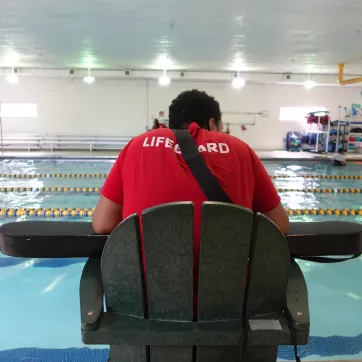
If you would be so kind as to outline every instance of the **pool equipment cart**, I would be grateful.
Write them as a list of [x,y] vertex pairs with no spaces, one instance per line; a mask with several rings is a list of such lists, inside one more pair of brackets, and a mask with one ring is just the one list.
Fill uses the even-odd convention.
[[338,152],[339,149],[343,147],[344,151],[350,153],[362,153],[362,113],[361,104],[357,104],[353,103],[350,109],[346,107],[339,106],[339,118],[337,121],[331,122],[329,149],[330,152]]
[[89,222],[62,222],[28,221],[5,224],[0,227],[0,246],[2,254],[17,257],[56,258],[88,257],[80,282],[81,328],[84,343],[110,345],[111,362],[128,360],[147,361],[193,361],[196,353],[198,361],[229,362],[244,361],[276,361],[278,345],[295,345],[308,343],[310,325],[306,282],[295,258],[305,258],[312,261],[326,262],[345,261],[341,256],[359,256],[362,250],[361,224],[346,222],[292,223],[290,233],[285,237],[274,224],[261,214],[254,215],[251,211],[235,205],[207,202],[202,205],[201,249],[198,259],[199,269],[197,301],[194,295],[194,275],[193,204],[188,202],[161,205],[142,212],[145,260],[142,255],[138,214],[132,215],[123,221],[110,235],[95,235]]
[[330,128],[329,139],[328,152],[332,152],[336,153],[341,149],[343,149],[345,153],[346,152],[348,151],[349,135],[350,126],[348,121],[338,120],[331,122]]
[[303,138],[302,147],[303,150],[308,150],[311,152],[324,153],[328,153],[328,149],[330,124],[330,117],[328,111],[309,112],[306,118],[307,124],[306,131]]
[[346,119],[349,119],[350,127],[349,129],[350,131],[348,135],[348,152],[351,153],[357,152],[358,153],[362,153],[362,116],[360,115],[354,115],[356,116],[349,115],[351,116],[346,116]]

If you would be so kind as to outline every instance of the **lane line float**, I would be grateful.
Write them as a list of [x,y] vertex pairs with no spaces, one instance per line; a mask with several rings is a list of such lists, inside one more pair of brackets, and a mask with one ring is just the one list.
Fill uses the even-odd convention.
[[[101,188],[97,187],[0,187],[0,193],[15,193],[34,192],[57,193],[80,193],[87,194],[92,193],[99,194]],[[298,192],[309,193],[362,193],[362,188],[276,188],[278,193]]]
[[100,190],[100,188],[96,187],[1,187],[0,189],[0,193],[9,193],[13,192],[17,193],[30,192],[36,192],[57,193],[94,193],[99,194]]
[[311,193],[360,193],[362,192],[362,188],[335,188],[337,189],[329,188],[310,188],[292,189],[282,188],[278,188],[276,189],[278,193],[296,192]]
[[[94,214],[95,208],[16,208],[0,208],[0,217],[22,217],[22,216],[50,218],[69,217],[90,217]],[[327,208],[319,209],[318,208],[312,209],[290,209],[286,208],[287,213],[291,216],[298,216],[305,215],[314,216],[318,215],[329,216],[333,215],[342,216],[362,216],[362,209],[325,209]]]
[[[107,173],[99,173],[89,174],[81,173],[77,174],[71,173],[38,173],[32,174],[10,173],[1,173],[0,178],[21,179],[36,179],[57,178],[64,179],[62,178],[85,179],[103,179],[107,177]],[[314,179],[332,179],[343,180],[362,179],[362,175],[269,175],[270,178],[275,179],[295,178]]]

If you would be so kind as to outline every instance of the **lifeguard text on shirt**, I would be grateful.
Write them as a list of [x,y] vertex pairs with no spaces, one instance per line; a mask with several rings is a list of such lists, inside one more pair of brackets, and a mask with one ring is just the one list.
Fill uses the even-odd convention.
[[[160,147],[169,148],[173,149],[175,153],[182,154],[178,144],[176,144],[172,139],[165,137],[152,137],[149,142],[149,137],[144,138],[143,147]],[[198,145],[198,152],[206,152],[225,153],[225,154],[230,152],[229,147],[226,143],[207,143],[204,145]]]

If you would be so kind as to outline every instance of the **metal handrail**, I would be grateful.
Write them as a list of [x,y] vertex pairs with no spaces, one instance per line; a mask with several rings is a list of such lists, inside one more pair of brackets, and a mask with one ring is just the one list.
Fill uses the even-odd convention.
[[41,135],[20,134],[16,135],[9,134],[3,136],[1,144],[1,150],[20,150],[27,149],[28,151],[35,150],[48,150],[52,151],[57,150],[63,150],[82,149],[91,151],[103,149],[119,150],[123,149],[132,138],[131,136],[121,136],[117,137],[113,136],[88,136],[66,135],[51,135],[47,134]]

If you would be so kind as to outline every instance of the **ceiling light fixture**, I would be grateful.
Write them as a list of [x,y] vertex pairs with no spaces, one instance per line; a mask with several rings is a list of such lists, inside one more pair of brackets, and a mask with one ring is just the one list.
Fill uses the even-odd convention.
[[162,86],[166,86],[170,84],[171,80],[167,75],[167,73],[166,69],[163,70],[163,74],[159,79],[159,81],[158,79],[160,85]]
[[83,80],[85,83],[90,84],[94,83],[95,79],[92,75],[91,77],[91,71],[92,70],[88,69],[88,76],[84,77]]
[[236,89],[240,89],[245,86],[245,82],[246,83],[244,79],[240,77],[240,75],[238,71],[236,74],[235,72],[234,78],[232,82],[232,87]]
[[13,84],[17,84],[19,81],[18,70],[17,68],[12,68],[12,73],[8,75],[7,74],[6,80],[8,83]]
[[308,90],[309,90],[317,86],[317,83],[315,81],[311,80],[311,77],[309,72],[308,76],[308,80],[304,82],[304,87]]
[[317,86],[317,83],[315,81],[308,79],[310,80],[305,81],[304,83],[304,87],[308,90],[309,90]]
[[242,53],[239,52],[234,58],[234,59],[231,66],[231,70],[236,71],[234,72],[239,72],[244,69],[245,69],[245,61],[243,60]]
[[171,68],[172,63],[170,57],[166,54],[162,54],[158,57],[157,62],[157,67],[160,69],[165,69],[167,70]]

